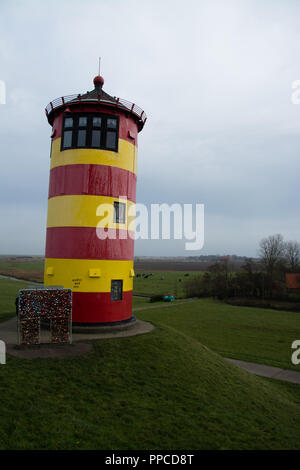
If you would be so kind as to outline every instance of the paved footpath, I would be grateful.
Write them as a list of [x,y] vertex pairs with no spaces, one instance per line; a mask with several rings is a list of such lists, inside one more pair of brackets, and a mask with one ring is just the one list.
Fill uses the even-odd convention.
[[300,371],[294,371],[266,365],[248,362],[229,358],[224,358],[228,361],[238,366],[239,367],[244,369],[251,373],[261,376],[284,381],[300,384]]
[[139,307],[133,307],[133,313],[137,312],[137,311],[153,309],[168,307],[175,307],[179,305],[186,304],[193,301],[195,299],[193,299],[183,300],[185,301],[172,302],[160,303],[152,305],[147,305],[149,304]]

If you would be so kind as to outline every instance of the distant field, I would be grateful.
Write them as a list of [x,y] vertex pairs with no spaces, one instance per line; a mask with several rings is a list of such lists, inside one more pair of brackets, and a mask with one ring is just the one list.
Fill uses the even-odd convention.
[[198,271],[205,271],[212,262],[208,262],[186,261],[169,260],[145,259],[136,259],[134,266],[136,271],[144,271],[148,272],[157,271],[179,271],[183,272]]
[[43,280],[44,258],[36,257],[31,258],[13,257],[3,257],[3,255],[0,259],[0,274],[16,277],[20,279],[24,279],[37,282],[42,282]]
[[[141,295],[149,296],[156,295],[173,295],[177,298],[185,298],[184,285],[184,281],[199,274],[199,272],[191,272],[187,271],[183,272],[173,271],[145,271],[143,272],[136,270],[136,275],[134,279],[134,295]],[[152,275],[146,278],[140,274],[144,274],[146,275],[150,274]]]

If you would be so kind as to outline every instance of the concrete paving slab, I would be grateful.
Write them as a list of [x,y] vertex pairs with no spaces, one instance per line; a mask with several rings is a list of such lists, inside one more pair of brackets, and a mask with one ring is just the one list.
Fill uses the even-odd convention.
[[93,348],[92,343],[77,342],[72,344],[48,344],[42,343],[38,345],[22,346],[22,347],[14,345],[8,345],[6,350],[8,354],[19,358],[26,359],[48,358],[55,359],[55,358],[62,359],[71,358],[77,356],[81,356],[90,352]]
[[298,384],[300,384],[300,372],[280,368],[266,365],[262,364],[253,363],[229,358],[224,358],[228,361],[238,366],[239,367],[244,369],[253,374],[269,378],[291,382]]
[[4,341],[6,345],[7,353],[19,357],[29,359],[51,357],[69,357],[87,353],[92,349],[92,345],[82,342],[92,340],[127,337],[134,336],[151,332],[155,327],[150,323],[144,321],[138,320],[129,328],[121,330],[117,328],[114,332],[113,329],[96,332],[98,333],[76,332],[72,333],[72,344],[49,344],[50,340],[50,331],[42,328],[40,338],[41,342],[40,345],[26,346],[18,347],[17,319],[15,317],[7,321],[0,323],[0,340]]

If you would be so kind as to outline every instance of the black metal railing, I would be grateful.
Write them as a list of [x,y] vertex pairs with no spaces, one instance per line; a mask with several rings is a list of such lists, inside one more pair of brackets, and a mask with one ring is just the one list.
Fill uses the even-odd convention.
[[103,99],[102,100],[100,95],[96,98],[83,98],[80,94],[76,95],[69,95],[58,98],[52,101],[46,106],[45,110],[47,117],[54,110],[66,104],[71,102],[76,103],[97,102],[110,105],[110,106],[128,110],[135,115],[141,120],[143,125],[147,118],[146,114],[140,107],[135,104],[121,98],[114,98],[115,102],[110,101]]

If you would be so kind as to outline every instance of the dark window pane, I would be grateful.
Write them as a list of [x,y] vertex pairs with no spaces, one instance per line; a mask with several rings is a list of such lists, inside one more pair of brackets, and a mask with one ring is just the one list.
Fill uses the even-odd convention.
[[86,130],[79,130],[78,133],[77,146],[80,147],[85,147],[86,145]]
[[111,149],[115,149],[116,147],[116,133],[111,131],[107,131],[106,140],[106,148]]
[[101,132],[100,130],[93,130],[92,133],[92,147],[100,148]]
[[72,131],[64,131],[63,140],[63,148],[70,148],[72,145]]
[[123,280],[112,280],[111,283],[111,301],[115,301],[122,300],[123,282]]
[[101,114],[81,115],[81,113],[69,115],[69,114],[64,115],[61,150],[77,147],[78,148],[86,148],[87,144],[91,148],[101,148],[117,152],[118,148],[118,118],[110,117]]
[[86,127],[87,123],[87,117],[79,117],[79,126],[82,127]]
[[107,127],[110,128],[116,128],[117,126],[117,121],[116,119],[108,118],[107,121]]
[[96,127],[101,127],[101,117],[93,117],[93,126]]
[[72,127],[73,125],[73,118],[69,117],[71,118],[65,118],[64,125],[66,127]]
[[114,204],[114,222],[116,223],[120,223],[124,224],[126,219],[126,204],[124,203],[119,202],[115,201]]

